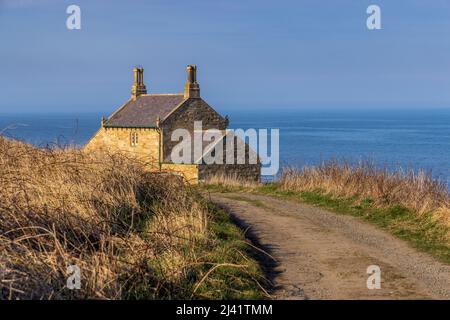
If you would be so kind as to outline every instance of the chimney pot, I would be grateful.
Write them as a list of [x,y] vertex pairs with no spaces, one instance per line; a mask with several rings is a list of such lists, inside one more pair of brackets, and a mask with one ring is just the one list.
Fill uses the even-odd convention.
[[185,85],[184,92],[184,97],[185,99],[192,98],[200,98],[200,88],[198,83],[197,82],[197,69],[196,65],[188,65],[187,68],[187,81]]
[[143,75],[144,69],[141,67],[135,67],[133,68],[134,76],[134,82],[132,88],[132,98],[135,99],[139,96],[143,94],[147,94],[147,90],[143,80]]

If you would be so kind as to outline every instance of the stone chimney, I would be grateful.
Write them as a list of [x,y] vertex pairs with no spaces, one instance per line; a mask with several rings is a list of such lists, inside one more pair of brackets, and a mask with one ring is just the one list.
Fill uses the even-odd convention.
[[200,98],[200,88],[198,83],[197,82],[196,75],[197,69],[196,65],[188,65],[187,68],[187,81],[184,88],[184,97],[185,99],[190,98]]
[[131,94],[133,99],[135,99],[139,96],[143,94],[147,94],[146,86],[144,85],[143,76],[144,69],[141,67],[134,67],[133,72],[134,70],[134,82],[132,88],[132,92]]

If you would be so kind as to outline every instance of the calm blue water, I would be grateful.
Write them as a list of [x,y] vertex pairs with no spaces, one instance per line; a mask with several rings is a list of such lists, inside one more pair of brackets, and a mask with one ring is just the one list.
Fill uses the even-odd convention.
[[[321,161],[333,158],[345,159],[352,161],[369,158],[382,166],[432,170],[435,176],[448,181],[450,177],[450,111],[432,111],[322,111],[244,112],[229,112],[232,128],[280,128],[280,163],[301,166],[307,164],[316,164]],[[101,113],[90,114],[54,114],[0,115],[0,132],[7,136],[27,141],[39,146],[73,143],[83,145],[99,128]]]

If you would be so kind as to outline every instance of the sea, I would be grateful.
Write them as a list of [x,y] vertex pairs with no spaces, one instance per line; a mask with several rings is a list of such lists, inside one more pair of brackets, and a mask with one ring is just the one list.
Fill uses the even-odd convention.
[[[369,161],[380,167],[386,167],[390,170],[425,170],[448,184],[450,180],[450,110],[339,110],[335,109],[325,110],[231,110],[224,113],[229,115],[231,128],[254,129],[279,129],[279,158],[280,168],[287,166],[301,167],[307,165],[317,165],[324,161],[341,160],[356,163],[360,161]],[[101,113],[53,113],[25,114],[0,114],[0,134],[12,138],[28,142],[40,147],[62,146],[72,144],[82,146],[93,136],[100,126]]]

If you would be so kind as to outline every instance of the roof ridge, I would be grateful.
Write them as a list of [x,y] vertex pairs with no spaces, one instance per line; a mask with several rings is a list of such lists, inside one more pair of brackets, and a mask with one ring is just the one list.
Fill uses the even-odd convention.
[[143,94],[139,96],[173,96],[184,95],[184,93],[155,93],[153,94]]

